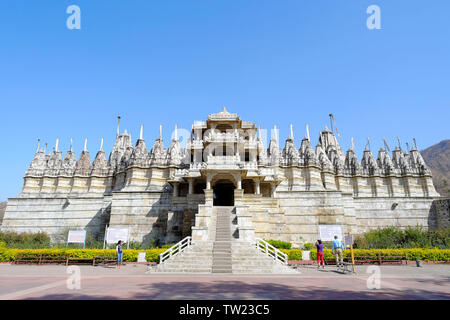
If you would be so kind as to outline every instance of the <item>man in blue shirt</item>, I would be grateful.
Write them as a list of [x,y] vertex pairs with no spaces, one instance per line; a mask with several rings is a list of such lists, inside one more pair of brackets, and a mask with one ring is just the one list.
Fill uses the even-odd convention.
[[332,243],[332,253],[335,254],[336,262],[336,266],[339,267],[339,263],[340,261],[340,265],[343,266],[343,252],[344,248],[341,241],[339,240],[337,236],[334,236],[334,239]]

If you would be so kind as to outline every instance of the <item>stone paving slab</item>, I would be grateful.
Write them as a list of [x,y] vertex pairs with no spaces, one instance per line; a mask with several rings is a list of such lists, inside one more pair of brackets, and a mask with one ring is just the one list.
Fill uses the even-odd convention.
[[381,289],[367,289],[367,278],[373,274],[367,272],[367,266],[357,266],[357,273],[342,274],[333,267],[328,267],[324,270],[318,270],[313,266],[299,268],[300,274],[274,275],[267,274],[257,275],[216,274],[183,275],[147,273],[148,267],[141,265],[127,265],[119,269],[108,267],[79,266],[81,275],[81,290],[71,290],[67,288],[67,279],[71,274],[66,273],[68,267],[51,265],[46,266],[8,265],[0,265],[0,299],[71,299],[109,299],[206,300],[216,299],[259,300],[346,299],[450,299],[450,265],[429,265],[419,268],[412,266],[381,266]]

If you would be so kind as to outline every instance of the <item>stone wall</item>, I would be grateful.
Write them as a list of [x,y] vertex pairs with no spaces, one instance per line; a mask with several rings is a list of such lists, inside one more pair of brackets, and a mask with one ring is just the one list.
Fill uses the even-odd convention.
[[438,228],[450,228],[450,197],[445,199],[441,199],[433,201],[430,210],[429,219],[429,223],[430,227],[435,229]]
[[96,196],[73,198],[67,200],[67,198],[49,198],[45,197],[35,198],[21,198],[9,199],[3,222],[0,231],[26,232],[35,233],[40,232],[44,232],[50,235],[53,241],[65,241],[65,233],[69,230],[84,229],[96,239],[101,239],[106,224],[109,218],[108,209],[111,200],[102,195],[95,197]]

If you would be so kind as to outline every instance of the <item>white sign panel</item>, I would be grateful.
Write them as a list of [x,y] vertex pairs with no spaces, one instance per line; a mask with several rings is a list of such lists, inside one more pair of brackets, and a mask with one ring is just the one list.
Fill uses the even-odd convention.
[[346,235],[345,238],[344,243],[345,241],[345,245],[350,245],[354,244],[354,242],[353,235]]
[[106,242],[109,243],[118,243],[119,239],[120,240],[123,242],[128,242],[128,232],[129,232],[128,228],[109,228],[107,229]]
[[138,256],[137,262],[147,262],[146,257],[146,252],[140,252],[139,251]]
[[310,253],[310,251],[302,251],[302,259],[303,261],[307,260],[311,260]]
[[84,243],[85,241],[86,235],[86,231],[84,230],[70,230],[68,234],[67,244],[68,243]]
[[319,225],[319,239],[323,241],[330,241],[334,240],[334,236],[337,236],[339,240],[342,240],[342,226],[340,225]]

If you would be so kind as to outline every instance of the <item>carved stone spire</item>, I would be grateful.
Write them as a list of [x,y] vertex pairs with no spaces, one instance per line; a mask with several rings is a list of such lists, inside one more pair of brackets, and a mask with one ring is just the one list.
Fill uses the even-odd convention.
[[84,149],[80,156],[76,166],[75,174],[78,175],[82,175],[86,176],[91,174],[92,166],[90,159],[89,153],[87,150],[87,139],[85,139]]
[[[66,154],[63,160],[61,169],[60,173],[65,176],[71,176],[74,174],[76,167],[76,162],[77,164],[76,158],[71,146],[69,151]],[[71,145],[72,143],[72,138],[71,140]]]
[[281,151],[279,147],[278,141],[278,137],[276,125],[275,124],[272,134],[271,140],[269,144],[269,155],[271,162],[272,165],[278,165],[281,157]]
[[386,175],[394,174],[396,170],[395,169],[394,165],[391,158],[387,152],[382,148],[381,147],[378,153],[378,157],[377,162],[378,162],[378,166],[383,174]]
[[46,162],[47,162],[45,154],[43,150],[39,150],[39,147],[40,141],[38,138],[38,147],[33,159],[26,173],[27,176],[38,176],[43,175],[44,171],[46,167]]
[[319,165],[318,158],[317,160],[316,154],[309,140],[306,137],[302,139],[302,142],[299,151],[300,160],[302,164],[307,165]]
[[346,174],[353,175],[358,175],[362,174],[362,170],[361,166],[353,149],[348,149],[344,165],[344,170]]
[[366,144],[366,149],[363,154],[363,157],[361,163],[363,174],[371,176],[379,174],[379,169],[376,161],[372,153]]
[[169,148],[167,156],[168,157],[167,162],[171,165],[177,165],[181,164],[181,161],[183,157],[183,155],[177,135],[178,135],[177,129],[177,125],[175,125],[174,136],[169,147]]
[[140,138],[137,142],[130,159],[130,165],[134,165],[143,166],[147,165],[149,155],[148,154],[148,150],[147,150],[145,141],[143,138],[143,126],[141,126]]
[[316,152],[318,160],[323,170],[330,171],[334,171],[334,167],[332,163],[328,157],[320,144],[319,143],[316,147]]
[[121,160],[125,160],[128,161],[129,159],[122,159],[128,149],[132,149],[128,153],[130,157],[132,152],[133,147],[131,139],[131,137],[125,130],[123,134],[119,135],[116,139],[116,140],[109,158],[109,163],[111,170],[115,171],[118,170],[121,165],[123,161]]
[[108,167],[108,163],[105,152],[103,150],[103,144],[104,140],[102,137],[99,151],[97,152],[96,156],[92,165],[92,175],[107,175],[108,173],[109,168]]
[[160,134],[158,138],[156,140],[150,152],[150,161],[152,165],[166,165],[167,155],[167,151],[164,145],[162,137],[162,127],[160,124]]

